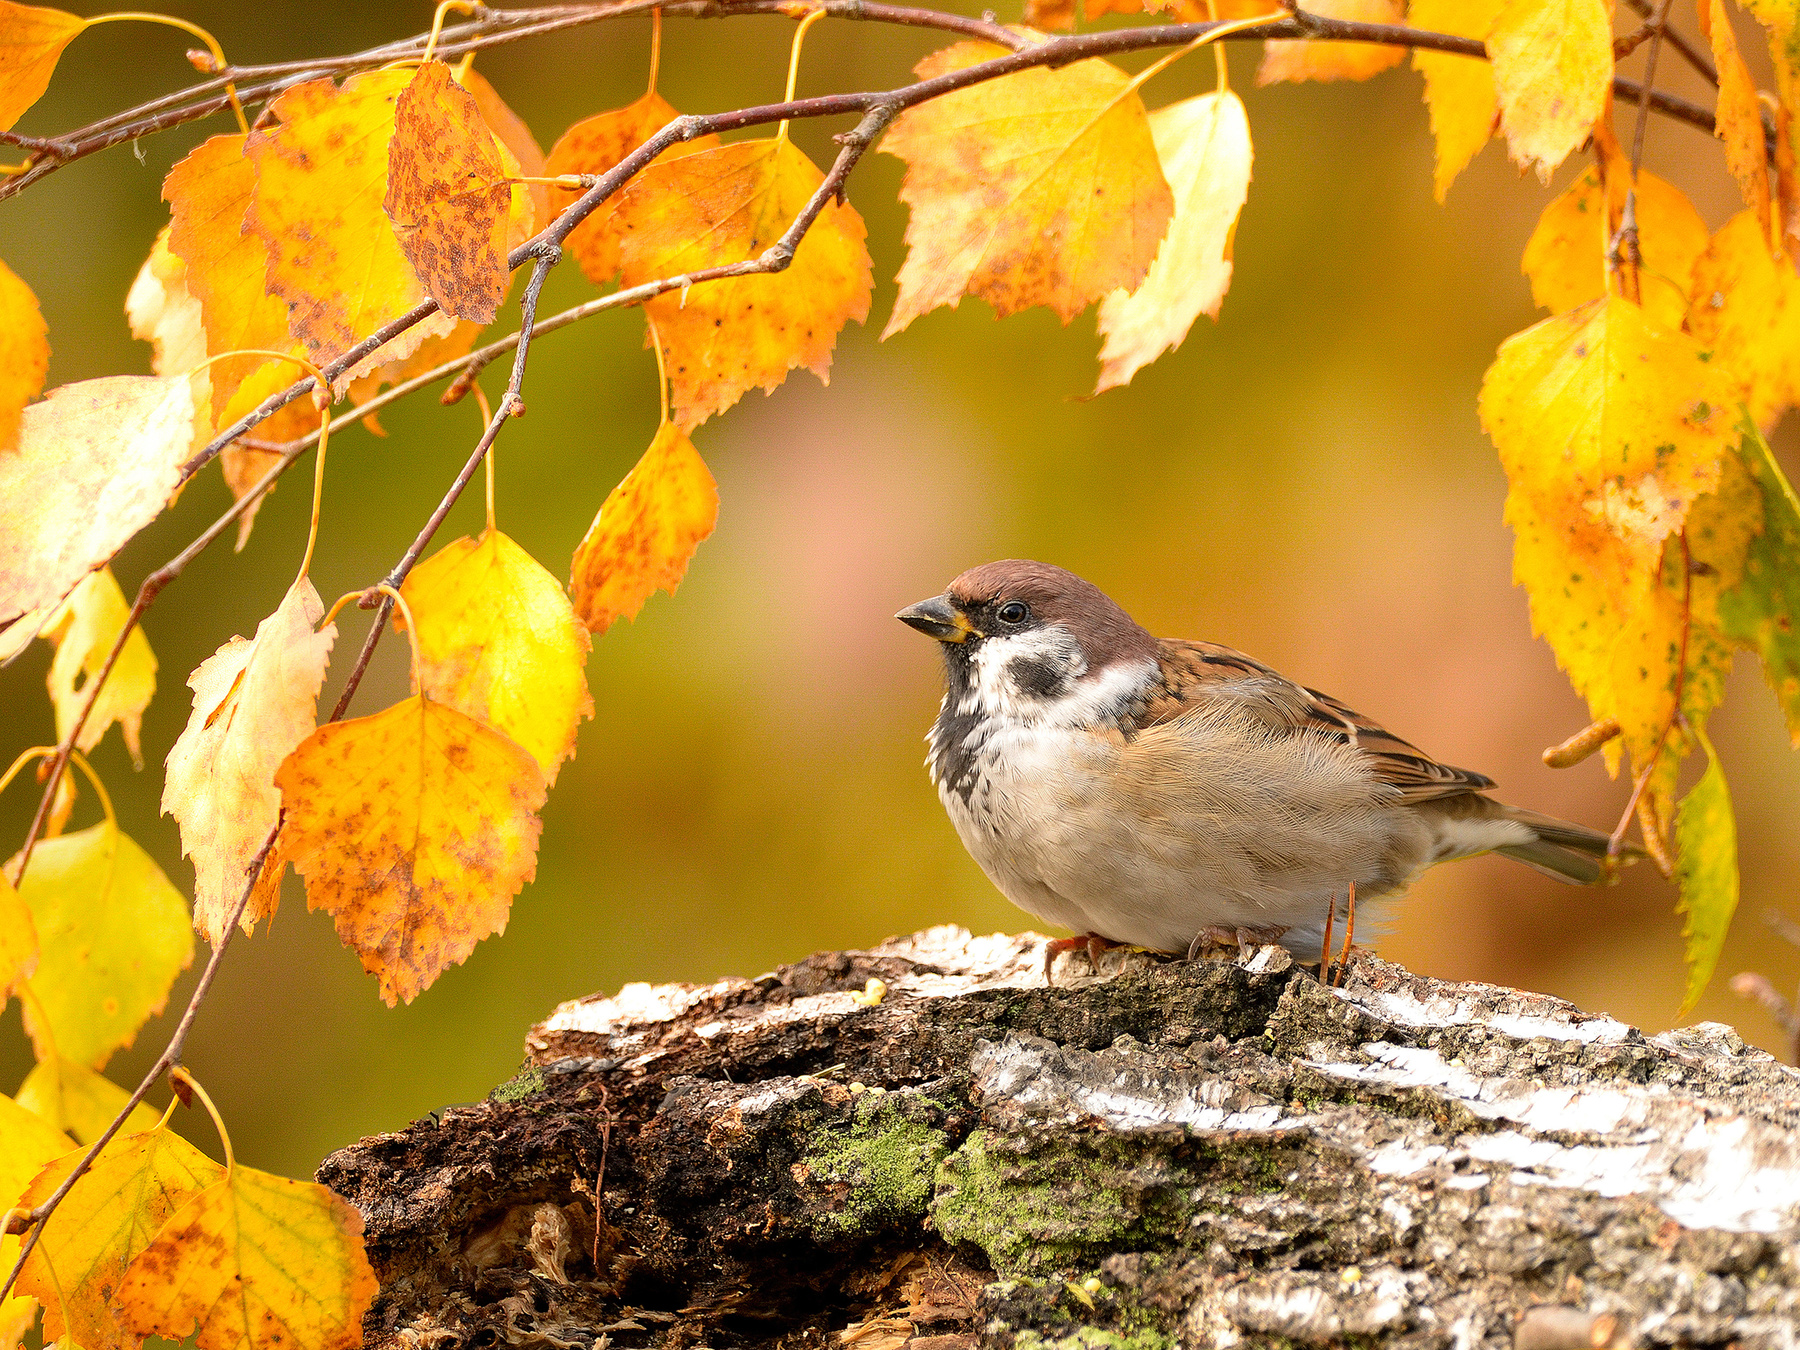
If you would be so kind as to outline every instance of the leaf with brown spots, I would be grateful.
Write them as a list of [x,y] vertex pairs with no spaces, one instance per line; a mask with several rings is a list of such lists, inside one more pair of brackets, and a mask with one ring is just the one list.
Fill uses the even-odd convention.
[[[1360,81],[1398,65],[1406,59],[1405,46],[1356,42],[1322,42],[1303,40],[1270,40],[1265,43],[1265,55],[1255,78],[1259,87],[1282,81]],[[1405,0],[1310,0],[1308,12],[1326,17],[1357,22],[1395,25],[1405,22]]]
[[[852,206],[828,201],[784,271],[711,281],[649,300],[644,307],[663,343],[673,421],[685,430],[732,405],[751,388],[773,389],[801,365],[826,382],[837,334],[848,321],[866,319],[873,284],[863,221]],[[785,137],[738,142],[651,165],[624,190],[612,222],[619,234],[622,284],[627,286],[756,258],[779,240],[824,179],[814,164]]]
[[[168,755],[161,807],[179,823],[183,850],[195,865],[194,924],[217,947],[248,879],[248,869],[277,821],[281,802],[273,776],[284,758],[314,729],[317,699],[336,634],[335,624],[315,632],[324,608],[309,578],[295,581],[274,613],[259,624],[254,641],[235,636],[195,670],[187,682],[194,692],[192,717]],[[283,868],[266,865],[240,921],[245,933],[253,932],[256,920],[274,912]]]
[[551,785],[563,760],[574,753],[578,722],[594,713],[583,670],[591,641],[557,580],[505,533],[490,529],[478,539],[459,538],[411,571],[401,590],[418,625],[416,636],[420,659],[416,688],[488,725],[533,754]]
[[41,391],[48,365],[49,351],[46,326],[33,291],[4,264],[0,262],[0,454],[5,454],[17,444],[22,409]]
[[362,1344],[362,1321],[379,1287],[364,1251],[362,1216],[353,1206],[323,1186],[279,1177],[238,1163],[175,1211],[152,1242],[131,1261],[114,1300],[118,1320],[140,1336],[159,1335],[178,1341],[192,1336],[199,1350],[353,1350]]
[[[131,1262],[148,1247],[169,1217],[223,1174],[219,1165],[150,1115],[148,1130],[116,1138],[50,1217],[20,1276],[19,1289],[38,1297],[45,1307],[44,1334],[46,1343],[66,1334],[84,1350],[136,1350],[143,1338],[123,1328],[109,1306]],[[44,1202],[85,1154],[85,1149],[58,1159],[36,1176],[22,1202],[31,1206]]]
[[116,375],[60,387],[23,411],[18,451],[0,455],[0,623],[47,604],[60,602],[86,573],[108,561],[121,546],[164,510],[179,482],[179,469],[191,445],[194,406],[187,380]]
[[[428,299],[426,288],[403,251],[384,210],[397,99],[413,77],[410,70],[388,69],[353,76],[340,88],[325,78],[291,87],[268,105],[261,128],[251,133],[243,150],[256,175],[244,226],[266,245],[268,292],[289,304],[288,328],[315,364],[329,364],[376,330]],[[454,319],[440,311],[408,330],[348,372],[339,385],[412,354],[428,337],[450,333]]]
[[1586,139],[1604,112],[1614,70],[1610,6],[1605,0],[1509,0],[1486,38],[1502,121],[1513,159],[1523,168],[1536,168],[1542,181]]
[[574,555],[570,590],[576,613],[591,631],[603,634],[620,617],[634,618],[658,586],[674,594],[698,545],[710,535],[716,523],[719,500],[715,481],[687,436],[672,424],[664,423],[640,461],[610,494]]
[[[901,196],[913,212],[905,235],[909,251],[898,275],[899,293],[884,339],[939,305],[955,305],[965,293],[988,302],[1001,317],[1034,305],[1049,305],[1064,322],[1115,290],[1134,290],[1145,277],[1166,231],[1173,206],[1142,103],[1129,76],[1107,61],[1093,58],[1056,70],[1031,68],[948,94],[908,110],[897,119],[880,147],[908,162]],[[915,68],[920,78],[932,78],[1008,54],[994,43],[964,42],[930,55]]]
[[194,946],[186,902],[151,857],[111,820],[37,844],[18,890],[31,909],[40,944],[39,965],[28,983],[36,1002],[26,1001],[25,1023],[41,1058],[53,1052],[78,1063],[99,1069],[117,1049],[131,1045],[143,1023],[162,1010],[176,976],[191,963]]
[[0,130],[11,130],[18,118],[44,94],[64,47],[87,26],[85,19],[56,9],[19,4],[0,0]]
[[[570,127],[552,148],[545,170],[548,175],[601,175],[609,171],[658,130],[681,114],[653,90],[625,107],[596,114]],[[588,216],[568,237],[567,245],[590,281],[597,285],[606,285],[616,277],[620,266],[618,232],[612,218],[623,194],[614,193]],[[652,163],[661,164],[719,146],[718,135],[706,135],[668,147]],[[555,210],[565,209],[582,195],[581,190],[552,189]]]
[[[1682,712],[1697,726],[1720,696],[1731,647],[1717,631],[1717,595],[1737,582],[1754,525],[1755,486],[1737,454],[1736,395],[1729,376],[1688,336],[1655,328],[1637,305],[1613,296],[1549,319],[1505,341],[1482,386],[1481,415],[1509,478],[1506,519],[1516,534],[1514,577],[1529,593],[1534,630],[1546,638],[1596,719],[1618,718],[1623,738],[1607,747],[1615,767],[1621,743],[1639,767],[1649,762],[1675,711],[1674,690],[1682,688]],[[1662,819],[1667,818],[1684,738],[1675,736],[1648,793]],[[1678,532],[1696,566],[1689,576]],[[1678,653],[1686,649],[1688,666],[1678,675]]]
[[485,325],[493,320],[510,284],[509,251],[530,237],[535,214],[526,185],[507,181],[518,176],[518,164],[489,128],[474,97],[455,81],[447,64],[436,60],[423,63],[398,99],[388,155],[388,182],[383,206],[408,261],[444,312]]
[[285,810],[281,847],[305,880],[309,907],[331,912],[340,937],[378,978],[385,1001],[411,1000],[447,968],[464,960],[482,938],[504,929],[512,898],[534,875],[545,775],[529,752],[453,708],[420,694],[372,716],[321,726],[289,755],[275,775]]

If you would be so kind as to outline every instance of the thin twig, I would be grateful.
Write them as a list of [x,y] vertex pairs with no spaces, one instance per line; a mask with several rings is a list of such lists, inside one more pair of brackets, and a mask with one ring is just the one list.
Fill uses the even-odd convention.
[[[343,57],[270,66],[231,67],[213,79],[45,143],[42,159],[25,172],[0,183],[0,200],[13,195],[64,166],[88,155],[221,112],[230,106],[223,84],[234,80],[244,106],[262,104],[296,83],[375,67],[423,52],[422,36]],[[1187,44],[1219,24],[1212,22],[1125,29],[1055,38],[1036,44],[993,23],[914,7],[884,5],[868,0],[822,0],[823,9],[834,16],[940,29],[1007,45],[1029,59],[1005,70],[986,72],[986,64],[968,69],[984,73],[938,89],[926,97],[1031,66],[1059,66],[1090,57]],[[658,6],[654,0],[619,0],[614,4],[486,13],[480,22],[446,29],[436,51],[443,59],[574,27],[645,12]],[[1231,32],[1223,40],[1295,39],[1364,42],[1487,57],[1480,41],[1399,25],[1369,24],[1305,14]],[[747,14],[789,14],[792,0],[681,0],[660,6],[667,16],[710,17]],[[796,118],[859,112],[901,94],[900,90],[843,97],[852,100],[827,109],[815,108],[816,100],[798,100],[786,115]],[[1657,110],[1711,132],[1713,115],[1702,107],[1670,95],[1653,93],[1647,101]],[[1638,103],[1644,92],[1634,81],[1614,79],[1615,97]]]
[[[1691,67],[1716,87],[1719,82],[1719,75],[1711,60],[1678,31],[1666,28],[1664,24],[1666,41],[1688,62]],[[1625,0],[1626,4],[1642,18],[1650,18],[1656,7],[1652,0]]]

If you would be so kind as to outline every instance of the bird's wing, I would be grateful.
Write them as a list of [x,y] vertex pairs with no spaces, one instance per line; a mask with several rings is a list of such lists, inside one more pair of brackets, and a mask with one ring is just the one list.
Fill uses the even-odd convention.
[[1196,641],[1162,640],[1159,644],[1160,679],[1133,720],[1139,729],[1167,722],[1225,702],[1234,703],[1275,731],[1296,735],[1313,731],[1361,751],[1378,781],[1398,789],[1401,802],[1412,803],[1482,791],[1494,786],[1494,781],[1482,774],[1438,763],[1417,748],[1333,698],[1291,682],[1268,667],[1228,647]]

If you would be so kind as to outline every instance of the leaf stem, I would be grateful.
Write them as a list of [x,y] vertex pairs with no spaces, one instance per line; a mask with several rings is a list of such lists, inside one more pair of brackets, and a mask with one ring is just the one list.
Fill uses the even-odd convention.
[[235,1167],[235,1159],[230,1137],[221,1115],[208,1093],[184,1066],[176,1065],[170,1069],[170,1079],[177,1089],[185,1088],[197,1096],[211,1118],[220,1139],[225,1159],[225,1179],[229,1178]]
[[[821,7],[809,12],[799,23],[791,42],[790,59],[783,102],[790,103],[794,101],[800,56],[805,36],[812,25],[826,16],[827,11]],[[775,138],[778,143],[787,142],[790,119],[785,118],[780,121]]]
[[[221,46],[208,31],[189,21],[176,17],[153,12],[115,12],[86,19],[83,26],[84,30],[106,23],[129,21],[137,21],[164,25],[178,29],[198,38],[206,45],[214,63],[214,72],[224,72],[228,67]],[[234,83],[228,79],[223,83],[228,103],[236,119],[240,133],[248,134],[249,126]]]
[[472,0],[441,0],[435,10],[432,26],[420,59],[422,63],[431,61],[442,32],[447,14],[453,10],[466,15],[473,15],[476,11]]
[[658,81],[662,40],[662,10],[659,5],[651,10],[652,26],[647,96],[655,94]]

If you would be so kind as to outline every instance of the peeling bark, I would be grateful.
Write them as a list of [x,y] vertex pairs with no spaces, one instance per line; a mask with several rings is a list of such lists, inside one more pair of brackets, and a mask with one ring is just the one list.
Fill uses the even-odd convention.
[[824,953],[755,980],[627,989],[563,1005],[527,1038],[527,1067],[488,1099],[333,1154],[318,1176],[361,1208],[382,1290],[366,1329],[375,1347],[856,1347],[860,1350],[1213,1350],[1307,1345],[1564,1350],[1635,1346],[1800,1347],[1800,1075],[1713,1023],[1653,1037],[1545,996],[1428,979],[1364,957],[1342,989],[1326,989],[1276,947],[1192,965],[1109,951],[1098,977],[1066,957],[1052,989],[1041,975],[1042,940],[935,929],[864,952]]

